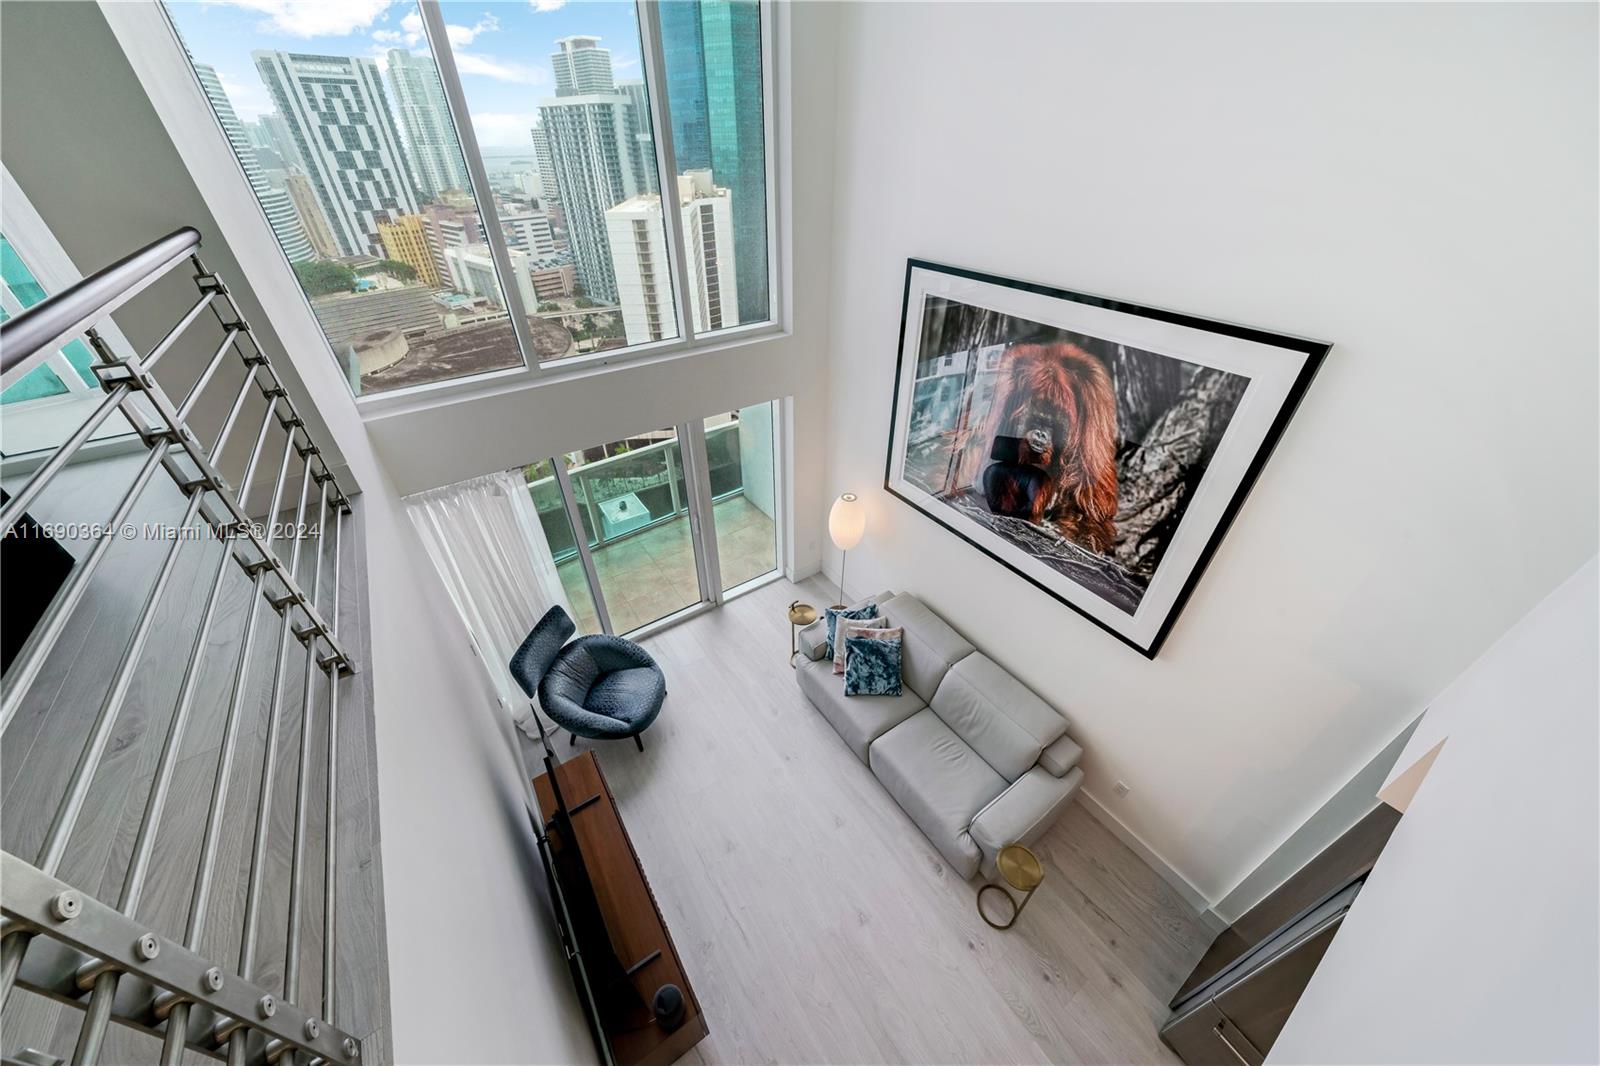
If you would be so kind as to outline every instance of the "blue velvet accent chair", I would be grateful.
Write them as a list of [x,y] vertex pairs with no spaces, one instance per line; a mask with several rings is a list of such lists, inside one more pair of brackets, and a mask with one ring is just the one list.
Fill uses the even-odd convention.
[[664,675],[653,659],[639,644],[610,635],[583,636],[568,643],[576,626],[562,607],[554,606],[541,619],[513,655],[508,668],[528,697],[537,697],[540,705],[555,724],[570,731],[574,745],[578,736],[594,739],[619,739],[631,737],[642,752],[640,734],[658,716],[667,692]]

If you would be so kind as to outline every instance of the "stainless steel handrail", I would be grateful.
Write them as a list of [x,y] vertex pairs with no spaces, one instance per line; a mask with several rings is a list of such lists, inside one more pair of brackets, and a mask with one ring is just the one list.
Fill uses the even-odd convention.
[[86,331],[192,255],[201,243],[198,230],[185,226],[153,242],[0,324],[0,388],[7,387],[37,366],[64,343]]
[[[114,538],[161,469],[186,498],[179,531],[194,527],[198,537],[178,536],[167,546],[36,858],[0,854],[6,876],[0,891],[0,1005],[18,983],[84,1008],[73,1066],[94,1066],[113,1020],[140,1026],[163,1037],[162,1063],[177,1063],[187,1047],[236,1063],[355,1065],[361,1050],[355,1037],[334,1027],[336,903],[337,719],[339,679],[356,668],[337,632],[340,532],[351,501],[225,284],[199,260],[199,233],[185,226],[4,323],[0,343],[8,382],[26,373],[70,338],[83,334],[99,358],[91,369],[107,395],[0,510],[0,536],[11,530],[114,410],[125,416],[149,452],[97,537],[0,679],[0,733],[12,723],[77,610]],[[187,662],[116,903],[98,901],[59,880],[64,858],[179,563],[189,551],[217,553],[206,607],[188,647]],[[263,604],[280,619],[239,967],[215,966],[197,956],[218,871],[216,856],[232,765],[248,731],[240,727],[251,653]],[[170,941],[138,924],[136,910],[155,863],[155,843],[186,731],[206,712],[223,721],[223,735],[185,931]],[[279,725],[297,720],[299,736],[286,972],[281,1003],[252,980]],[[93,327],[185,260],[192,264],[198,297],[144,356],[112,349]],[[327,731],[323,901],[323,982],[301,1002],[299,956],[304,910],[314,724]],[[196,703],[197,685],[229,568],[241,569],[252,585],[246,624],[228,696],[209,706]],[[269,435],[282,434],[281,456],[266,517],[275,519],[292,471],[302,479],[293,534],[257,530],[245,508]],[[222,337],[176,405],[152,371],[210,307]],[[237,491],[218,468],[226,442],[253,397],[264,411]],[[227,412],[209,446],[202,443],[187,420],[214,393],[216,410]],[[297,642],[305,651],[298,717],[288,717],[287,659]],[[319,669],[330,683],[325,726],[311,713]],[[333,526],[330,597],[322,583],[328,524]],[[241,382],[210,389],[228,365],[242,367]],[[319,509],[314,533],[302,524],[313,492]],[[300,578],[302,549],[312,551],[308,590]],[[29,952],[35,938],[54,942],[49,951]],[[118,994],[127,981],[140,983],[134,994]]]

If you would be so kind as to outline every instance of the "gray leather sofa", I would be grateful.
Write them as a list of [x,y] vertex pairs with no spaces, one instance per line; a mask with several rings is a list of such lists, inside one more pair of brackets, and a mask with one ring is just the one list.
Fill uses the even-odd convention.
[[1082,750],[1067,734],[1068,720],[975,647],[913,595],[885,593],[872,597],[891,626],[904,627],[901,697],[844,696],[843,679],[833,673],[831,660],[825,659],[826,625],[822,618],[801,632],[800,645],[805,657],[797,669],[798,683],[806,696],[955,869],[966,879],[982,868],[992,872],[999,848],[1011,843],[1032,843],[1057,819],[1080,787],[1084,772],[1077,766]]

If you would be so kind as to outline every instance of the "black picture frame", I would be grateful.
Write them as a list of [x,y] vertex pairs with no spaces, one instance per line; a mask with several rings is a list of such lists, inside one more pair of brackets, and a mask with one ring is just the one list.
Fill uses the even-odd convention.
[[[884,491],[919,513],[1149,659],[1155,659],[1221,543],[1234,522],[1333,345],[1328,343],[1145,305],[977,271],[918,258],[907,259],[884,480]],[[1177,592],[1149,642],[1141,642],[1083,608],[968,535],[946,516],[936,513],[894,487],[896,448],[901,417],[912,417],[901,409],[903,377],[908,371],[907,331],[915,275],[918,269],[1033,294],[1282,349],[1304,358],[1277,410]]]

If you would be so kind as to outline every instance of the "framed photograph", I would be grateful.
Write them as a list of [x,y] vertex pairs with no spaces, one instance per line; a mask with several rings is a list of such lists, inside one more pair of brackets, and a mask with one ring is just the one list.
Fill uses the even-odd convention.
[[893,494],[1150,658],[1155,656],[1331,345],[917,260],[908,261],[885,487]]

